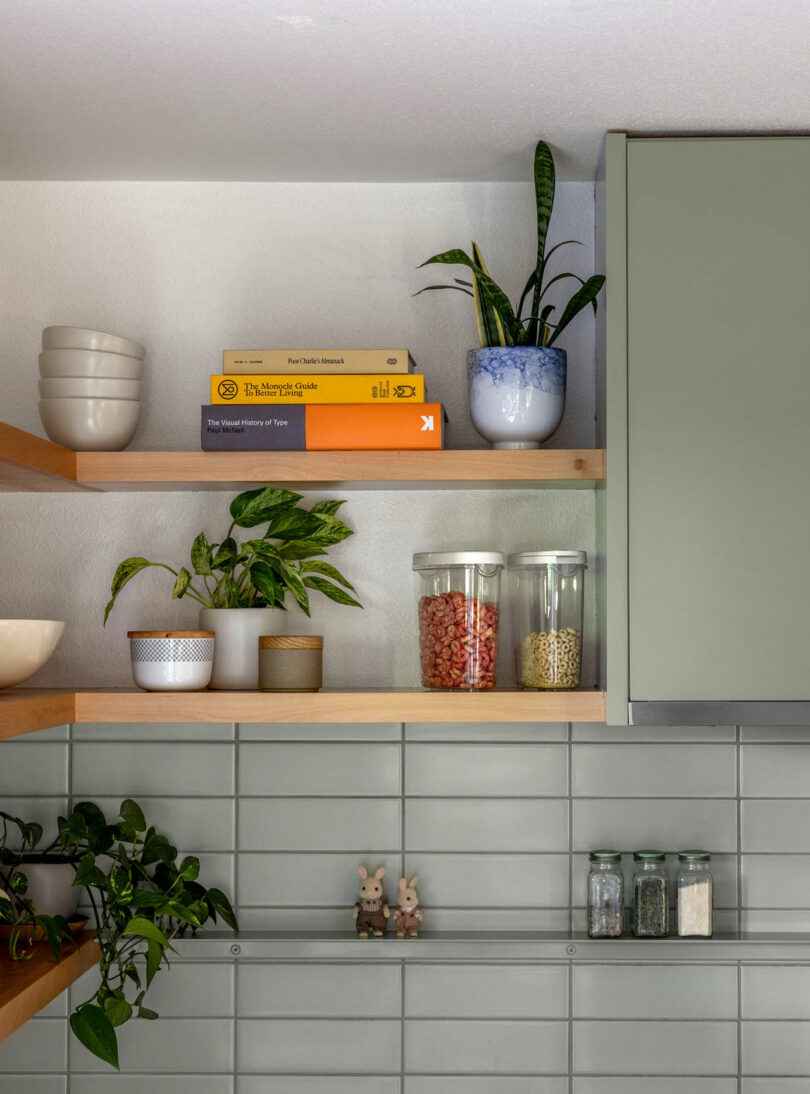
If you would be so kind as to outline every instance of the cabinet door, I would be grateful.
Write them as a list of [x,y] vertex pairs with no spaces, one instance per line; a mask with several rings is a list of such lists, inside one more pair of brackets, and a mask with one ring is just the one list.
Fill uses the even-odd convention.
[[802,138],[630,140],[627,146],[629,641],[630,700],[810,700],[810,579],[807,560],[810,532],[810,140]]

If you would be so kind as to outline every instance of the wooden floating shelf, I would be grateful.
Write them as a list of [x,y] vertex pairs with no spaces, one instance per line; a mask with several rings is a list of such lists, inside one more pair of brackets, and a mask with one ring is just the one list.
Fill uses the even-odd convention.
[[64,991],[99,960],[99,948],[92,933],[83,932],[75,938],[75,947],[64,946],[62,960],[57,962],[46,944],[40,944],[32,959],[14,962],[5,947],[0,949],[0,1041],[4,1040]]
[[605,478],[603,449],[545,449],[514,451],[485,449],[414,452],[393,451],[353,452],[75,452],[0,422],[0,489],[7,491],[122,490],[170,490],[235,489],[256,483],[297,484],[313,489],[446,489],[556,487],[561,488],[589,488]]
[[416,689],[323,691],[303,694],[230,691],[174,692],[146,692],[136,689],[40,690],[19,688],[0,694],[0,737],[12,737],[55,725],[74,723],[195,723],[212,722],[273,723],[490,722],[530,723],[601,722],[605,720],[605,693],[590,688],[563,692],[539,692],[514,689],[456,693]]

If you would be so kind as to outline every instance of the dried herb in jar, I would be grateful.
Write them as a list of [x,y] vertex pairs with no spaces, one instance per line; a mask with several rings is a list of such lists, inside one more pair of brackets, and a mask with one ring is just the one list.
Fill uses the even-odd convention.
[[623,930],[624,881],[621,869],[621,856],[619,852],[611,851],[592,851],[589,856],[591,865],[588,883],[588,935],[593,938],[612,937],[621,937]]
[[665,856],[662,852],[652,851],[634,852],[635,868],[633,878],[633,934],[637,937],[667,937],[669,929],[669,912],[668,881],[665,869]]

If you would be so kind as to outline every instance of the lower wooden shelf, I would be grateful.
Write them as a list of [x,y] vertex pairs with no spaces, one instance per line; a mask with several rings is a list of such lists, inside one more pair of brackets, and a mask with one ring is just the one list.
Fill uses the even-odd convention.
[[99,961],[99,948],[91,932],[83,932],[75,938],[75,946],[63,950],[62,961],[56,962],[47,944],[40,944],[31,960],[12,961],[6,948],[0,949],[0,1041],[5,1039],[64,991],[76,980]]
[[136,689],[41,690],[18,688],[0,694],[0,737],[13,737],[55,725],[74,723],[222,722],[281,723],[479,722],[483,723],[600,722],[605,720],[605,695],[594,688],[559,692],[542,692],[513,689],[457,693],[418,689],[362,690],[326,690],[306,694],[223,691],[181,692],[146,692]]

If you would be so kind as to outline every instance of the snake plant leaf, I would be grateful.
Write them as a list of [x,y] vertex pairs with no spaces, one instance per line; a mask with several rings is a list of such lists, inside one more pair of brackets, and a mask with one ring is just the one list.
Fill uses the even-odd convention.
[[497,310],[504,326],[505,334],[514,340],[517,335],[518,324],[509,300],[505,294],[481,267],[461,249],[454,249],[434,256],[420,265],[422,266],[434,263],[464,265],[471,269],[478,283],[478,287],[484,299]]
[[[489,302],[481,288],[478,276],[474,274],[473,279],[473,289],[476,323],[480,343],[481,347],[498,345],[502,346],[507,344],[506,337],[500,317],[496,308]],[[477,244],[473,241],[472,245],[473,259],[486,276],[490,275]]]
[[[537,251],[536,268],[537,276],[535,281],[531,315],[536,315],[539,310],[544,265],[546,240],[555,197],[555,169],[553,157],[547,143],[541,140],[537,143],[534,160],[534,177],[537,223]],[[528,330],[530,343],[537,344],[538,320],[534,319],[529,322]]]
[[596,311],[596,298],[604,283],[605,279],[604,275],[592,275],[568,302],[552,335],[546,344],[551,347],[558,336],[578,313],[590,303]]
[[584,279],[573,273],[562,273],[557,275],[545,284],[541,293],[541,301],[548,290],[554,283],[567,279],[575,279],[583,286],[585,283]]
[[172,592],[172,599],[178,599],[183,597],[191,581],[191,574],[186,568],[181,567],[176,579]]
[[101,1007],[89,1003],[82,1006],[70,1016],[70,1026],[77,1039],[95,1056],[119,1070],[118,1044],[113,1026]]
[[253,527],[272,519],[276,511],[282,508],[292,508],[302,499],[302,495],[280,488],[266,487],[243,492],[233,499],[230,506],[231,518],[240,527]]
[[582,246],[581,241],[575,240],[566,240],[558,243],[546,252],[543,261],[543,273],[544,273],[552,256],[558,249],[571,244]]
[[356,591],[353,585],[341,574],[339,570],[330,564],[315,560],[311,560],[302,564],[301,569],[301,573],[318,573],[335,581],[354,592]]
[[305,586],[309,587],[321,592],[330,599],[338,603],[351,606],[356,606],[362,608],[361,604],[342,589],[323,578],[318,576],[310,576],[308,575],[303,577],[303,582]]
[[421,293],[428,291],[442,290],[449,289],[462,292],[470,296],[474,295],[472,291],[463,288],[458,285],[430,285],[424,287],[412,295],[414,296],[421,295]]

